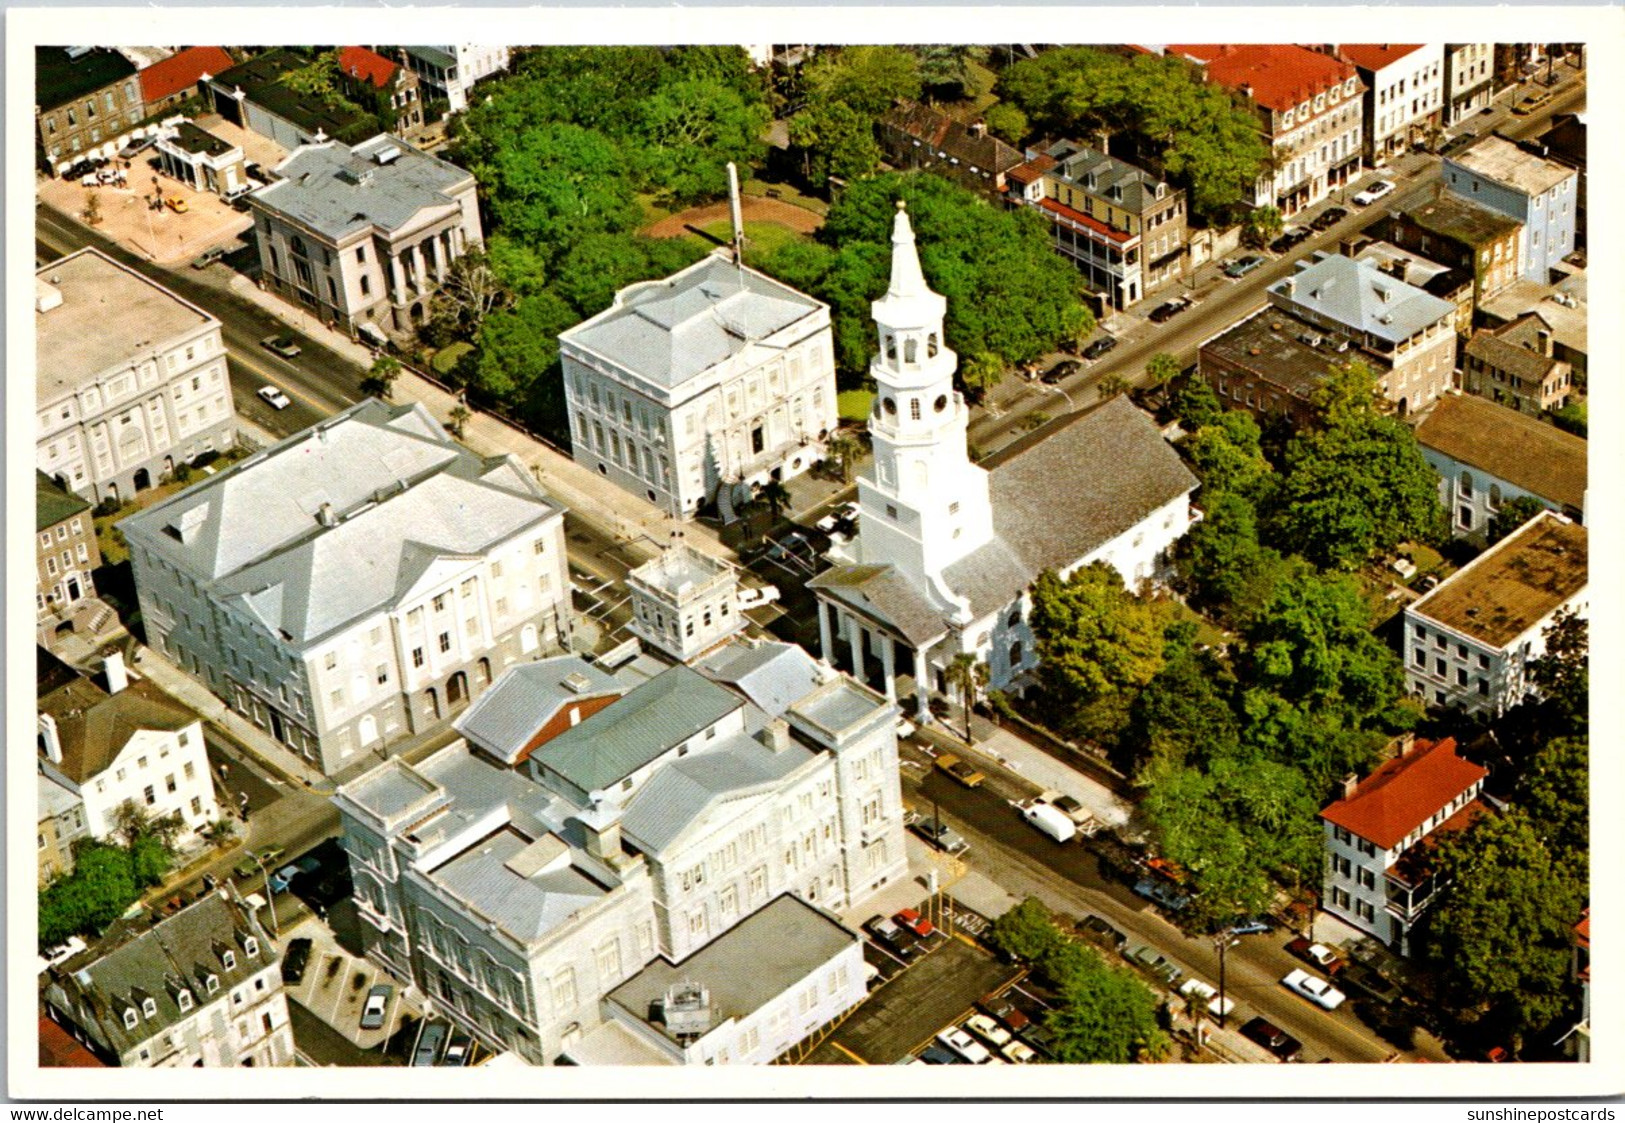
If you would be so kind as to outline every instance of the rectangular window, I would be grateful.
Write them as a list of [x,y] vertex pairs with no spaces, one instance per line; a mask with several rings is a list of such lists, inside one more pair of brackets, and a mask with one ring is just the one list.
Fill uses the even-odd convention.
[[1351,841],[1351,834],[1347,829],[1341,826],[1334,826],[1334,836],[1337,841],[1346,844]]
[[143,788],[143,792],[144,800],[147,805],[152,805],[156,803],[155,793],[155,788],[150,785]]
[[451,649],[451,637],[449,632],[442,632],[439,636],[438,641],[439,651],[442,653],[448,653]]
[[194,778],[195,774],[195,765],[191,762],[186,762],[183,766],[183,774],[185,778],[189,780]]
[[1375,875],[1370,869],[1362,868],[1358,872],[1358,881],[1361,886],[1368,889],[1375,889]]
[[424,664],[424,651],[422,647],[415,647],[412,651],[412,663],[415,668],[421,668]]

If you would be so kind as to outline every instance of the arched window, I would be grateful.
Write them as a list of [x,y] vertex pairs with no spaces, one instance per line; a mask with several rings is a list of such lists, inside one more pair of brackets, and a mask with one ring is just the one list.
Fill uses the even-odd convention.
[[934,357],[939,353],[940,345],[938,333],[933,332],[928,337],[927,351],[928,357]]
[[1473,492],[1472,474],[1467,470],[1463,470],[1460,475],[1459,489],[1462,497],[1470,497]]
[[907,364],[913,364],[917,362],[917,355],[918,341],[911,337],[905,340],[904,345],[904,362]]
[[935,412],[940,413],[946,409],[948,401],[947,395],[943,394],[938,396],[934,403],[934,408]]
[[1502,500],[1502,493],[1499,485],[1491,483],[1489,494],[1489,506],[1492,511],[1500,507]]
[[882,348],[887,360],[893,364],[897,362],[897,344],[896,337],[889,333],[882,333]]
[[157,1017],[157,1005],[155,999],[149,997],[143,1000],[142,1009],[143,1016],[150,1020]]
[[251,957],[258,957],[258,944],[256,939],[252,937],[248,937],[244,943],[244,948],[245,954]]
[[306,246],[301,236],[295,235],[292,239],[290,244],[293,253],[299,256],[308,257],[308,252]]

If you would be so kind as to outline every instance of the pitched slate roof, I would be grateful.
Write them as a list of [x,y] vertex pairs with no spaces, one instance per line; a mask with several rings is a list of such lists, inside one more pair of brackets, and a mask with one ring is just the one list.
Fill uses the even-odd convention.
[[1474,395],[1450,395],[1441,399],[1415,429],[1417,440],[1424,447],[1474,467],[1556,505],[1580,509],[1584,504],[1587,483],[1587,440],[1517,411]]
[[36,531],[44,531],[90,508],[89,502],[61,487],[55,480],[36,469]]
[[142,69],[139,73],[143,100],[150,105],[196,86],[204,74],[214,75],[230,69],[234,64],[230,55],[221,47],[197,46],[184,49],[169,57]]
[[823,591],[868,616],[889,625],[916,647],[945,635],[944,610],[934,605],[902,574],[887,565],[839,565],[826,570],[807,582],[807,588]]
[[720,740],[713,746],[669,763],[627,802],[621,822],[623,833],[644,852],[658,855],[720,804],[773,790],[777,783],[813,758],[812,751],[794,742],[776,754],[751,736],[741,733]]
[[[862,939],[830,916],[786,893],[752,914],[684,960],[675,964],[662,956],[607,995],[606,999],[662,1033],[666,1027],[649,1021],[652,1003],[665,997],[669,987],[682,982],[696,982],[708,988],[713,1012],[713,1027],[731,1019],[745,1020]],[[750,964],[750,970],[739,970],[741,964]]]
[[560,734],[533,752],[530,759],[585,792],[604,790],[744,705],[739,697],[684,665],[676,665],[643,684],[616,703]]
[[663,389],[672,389],[751,347],[755,342],[798,323],[826,306],[820,302],[752,269],[737,267],[723,256],[712,255],[668,278],[631,285],[619,292],[611,308],[560,334],[561,345],[576,346],[610,360],[628,372]]
[[1384,764],[1360,783],[1350,797],[1335,801],[1321,811],[1320,817],[1385,850],[1394,848],[1429,818],[1487,775],[1486,769],[1458,757],[1453,737],[1433,742],[1419,742],[1407,753]]
[[1204,63],[1208,81],[1242,92],[1258,105],[1281,111],[1295,108],[1302,102],[1355,76],[1355,68],[1351,64],[1301,46],[1284,44],[1225,45],[1168,45],[1166,52]]
[[1347,327],[1350,331],[1367,334],[1398,343],[1445,318],[1454,316],[1454,305],[1378,270],[1371,263],[1333,254],[1300,268],[1295,274],[1269,285],[1269,294],[1293,307],[1310,311]]
[[55,695],[41,701],[41,712],[50,713],[56,723],[63,759],[55,767],[72,782],[83,785],[108,768],[136,733],[146,730],[176,732],[197,723],[202,719],[145,680],[134,680],[116,694],[109,695],[85,708],[67,694]]
[[[461,205],[450,192],[472,182],[471,173],[424,152],[392,134],[380,134],[351,147],[335,140],[301,146],[274,169],[280,179],[252,193],[253,204],[315,230],[335,242],[361,230],[374,228],[388,234],[417,223],[425,212],[446,212]],[[386,157],[391,148],[398,154]],[[378,160],[383,152],[388,162]]]
[[[198,1008],[229,1001],[227,996],[236,985],[276,964],[278,951],[248,909],[223,888],[146,929],[117,931],[104,943],[68,961],[61,974],[46,987],[46,999],[65,1020],[74,1022],[109,1055],[121,1056],[186,1019],[196,1018]],[[178,996],[184,991],[191,993],[192,1010],[181,1011]],[[155,1003],[156,1015],[148,1018],[141,1007],[149,997]],[[125,1010],[136,1012],[135,1028],[125,1027]],[[218,980],[218,989],[210,994],[206,982],[211,975]],[[256,955],[247,954],[246,939],[257,942]],[[232,952],[234,967],[225,967],[224,953]]]
[[[124,532],[210,590],[213,596],[235,604],[292,643],[311,641],[406,594],[435,561],[443,557],[471,557],[544,521],[560,511],[514,458],[482,459],[453,441],[420,405],[388,406],[370,398],[166,501],[121,520]],[[329,510],[334,525],[323,524],[323,509]]]
[[1148,416],[1123,395],[1030,443],[1018,442],[989,460],[994,523],[997,534],[1026,564],[1032,577],[1045,568],[1063,567],[1087,556],[1167,503],[1195,489],[1199,482]]
[[882,116],[880,124],[920,141],[934,156],[941,153],[965,166],[995,173],[1003,172],[1023,162],[1020,152],[984,129],[979,131],[939,110],[921,103],[900,101]]
[[85,52],[72,54],[66,48],[54,46],[36,46],[34,50],[35,64],[35,105],[42,112],[56,108],[78,98],[92,94],[136,72],[135,65],[115,51],[107,48],[93,48]]
[[523,758],[528,742],[561,710],[572,703],[625,694],[625,687],[609,674],[578,656],[570,655],[514,665],[503,672],[475,703],[453,723],[468,740],[511,764]]
[[[1066,178],[1074,187],[1132,212],[1139,213],[1161,201],[1166,201],[1170,188],[1156,177],[1133,165],[1076,142],[1064,140],[1052,145],[1047,154],[1055,160],[1054,174]],[[1165,192],[1163,200],[1158,200],[1156,192],[1161,185]],[[1094,187],[1088,186],[1090,175],[1094,175]]]
[[1466,348],[1466,353],[1494,369],[1504,371],[1526,381],[1540,383],[1560,361],[1539,351],[1539,332],[1551,333],[1551,326],[1537,313],[1530,313],[1500,327],[1480,329],[1474,333]]
[[528,942],[540,939],[579,912],[603,899],[610,891],[573,865],[570,848],[553,834],[535,840],[507,825],[429,872],[435,883],[456,897],[475,904],[480,911],[517,939]]

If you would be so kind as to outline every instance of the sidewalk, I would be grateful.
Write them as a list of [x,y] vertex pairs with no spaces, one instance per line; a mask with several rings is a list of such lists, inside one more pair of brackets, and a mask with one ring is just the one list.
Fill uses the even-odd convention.
[[203,684],[150,648],[137,648],[132,669],[134,675],[147,678],[155,685],[186,705],[248,749],[262,762],[283,778],[325,794],[334,790],[335,785],[317,769],[232,710]]
[[[725,561],[736,562],[736,555],[719,541],[715,531],[698,522],[672,519],[654,506],[579,465],[563,453],[518,430],[494,416],[469,407],[471,416],[464,426],[463,444],[481,456],[515,455],[532,470],[541,485],[571,511],[612,536],[627,540],[633,550],[652,558],[669,543],[674,531],[681,531],[687,544]],[[366,370],[376,357],[373,349],[323,324],[240,275],[230,280],[231,291],[254,303]],[[436,420],[446,425],[460,398],[405,367],[393,387],[393,402],[416,402],[425,406]]]

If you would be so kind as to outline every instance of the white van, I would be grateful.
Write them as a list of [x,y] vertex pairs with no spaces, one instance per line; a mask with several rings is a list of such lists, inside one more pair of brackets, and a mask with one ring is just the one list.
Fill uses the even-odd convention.
[[1040,802],[1036,802],[1021,809],[1023,817],[1038,830],[1058,842],[1064,843],[1070,841],[1076,836],[1077,828],[1075,823],[1065,814],[1052,805]]

